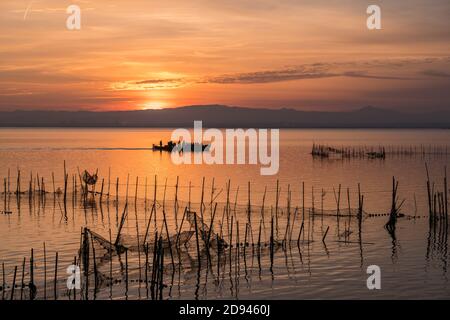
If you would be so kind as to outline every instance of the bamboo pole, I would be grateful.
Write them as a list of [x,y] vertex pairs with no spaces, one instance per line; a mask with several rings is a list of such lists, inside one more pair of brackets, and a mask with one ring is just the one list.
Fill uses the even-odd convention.
[[119,198],[119,177],[117,177],[116,182],[116,203],[118,206]]
[[197,220],[197,216],[194,212],[194,223],[195,227],[196,241],[196,246],[198,259],[199,269],[201,265],[201,258],[200,253],[199,240],[198,229]]
[[26,259],[25,257],[23,258],[22,269],[21,285],[21,289],[20,300],[24,299],[23,298],[23,291],[25,287],[24,279],[25,277],[25,271]]
[[128,275],[128,249],[126,249],[125,252],[125,280],[126,292],[128,292],[128,284],[129,280]]
[[329,226],[328,226],[322,238],[322,241],[325,245],[325,240],[329,230]]
[[128,212],[128,203],[125,203],[124,209],[122,215],[118,230],[117,236],[115,241],[114,244],[116,246],[118,245],[120,241],[120,237],[123,226],[125,222],[126,217]]
[[91,239],[92,253],[94,273],[94,296],[97,291],[98,281],[98,273],[96,260],[96,256],[94,244],[94,240],[92,236],[90,237]]
[[102,179],[101,189],[100,196],[100,204],[102,203],[104,188],[104,179]]
[[[109,256],[110,262],[109,267],[109,274],[110,284],[109,282],[110,290],[110,297],[112,300],[112,288],[113,282],[112,273],[112,269],[113,259],[112,261],[113,255],[112,256],[113,251],[111,247],[109,250],[110,255]],[[109,228],[109,236],[110,244],[112,241],[112,237],[111,228]]]
[[163,210],[163,218],[166,232],[167,236],[167,240],[170,254],[171,258],[172,266],[175,267],[175,265],[173,255],[172,248],[170,240],[170,236],[169,232],[168,227],[165,210]]
[[21,172],[18,168],[17,175],[17,188],[16,193],[19,197],[21,193]]
[[11,296],[10,300],[14,300],[14,295],[16,279],[17,270],[17,266],[15,266],[14,272],[13,281],[11,289]]
[[444,172],[444,198],[445,216],[447,220],[448,218],[448,195],[447,176],[447,168],[445,165]]
[[46,300],[47,278],[47,269],[46,252],[46,246],[44,241],[43,245],[44,251],[44,300]]
[[155,236],[153,248],[153,252],[152,269],[151,286],[150,291],[151,289],[151,298],[154,299],[155,297],[155,286],[156,278],[157,264],[157,260],[158,240],[158,233],[156,230],[155,235]]
[[5,269],[4,262],[2,262],[2,300],[5,300],[6,284],[5,273]]
[[273,217],[272,215],[271,219],[271,223],[270,240],[270,270],[272,273],[273,269],[274,251],[274,228],[273,223],[274,225]]
[[32,247],[31,251],[30,264],[30,282],[29,286],[30,292],[30,300],[34,300],[34,262],[34,251]]
[[138,191],[139,179],[138,175],[136,178],[136,182],[135,195],[135,206],[137,205]]
[[276,189],[276,198],[275,211],[276,227],[277,237],[278,235],[278,214],[279,196],[279,181],[277,178]]
[[52,172],[52,180],[53,190],[53,194],[56,194],[55,181],[54,172]]
[[57,300],[57,283],[58,267],[58,252],[56,252],[55,261],[55,267],[54,284],[54,299]]
[[111,180],[111,167],[109,167],[108,172],[108,195],[107,193],[108,201],[110,196],[111,192],[110,194]]

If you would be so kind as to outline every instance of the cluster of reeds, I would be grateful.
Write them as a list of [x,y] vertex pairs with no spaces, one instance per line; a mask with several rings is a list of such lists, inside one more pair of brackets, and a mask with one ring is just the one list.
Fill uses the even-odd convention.
[[387,155],[396,156],[413,156],[418,155],[422,156],[429,155],[450,155],[450,149],[448,146],[436,145],[414,145],[406,146],[402,145],[398,146],[393,145],[383,146],[382,145],[376,146],[343,146],[339,147],[322,144],[313,143],[311,154],[315,157],[322,158],[357,158],[380,159],[384,159]]
[[403,199],[400,203],[399,201],[398,190],[398,186],[399,182],[397,182],[394,176],[392,179],[392,196],[391,207],[389,215],[389,219],[387,223],[385,225],[386,230],[390,233],[393,238],[395,238],[395,234],[397,219],[399,217],[401,208],[403,205],[405,200]]
[[385,147],[381,146],[377,147],[369,146],[344,146],[338,147],[313,143],[311,154],[315,157],[326,158],[334,157],[345,158],[377,158],[384,159],[386,155]]
[[[448,231],[449,227],[448,220],[448,194],[447,175],[446,166],[444,169],[444,175],[442,185],[442,189],[439,188],[435,182],[430,181],[428,166],[426,163],[427,183],[428,206],[429,212],[429,224],[428,241],[426,254],[427,260],[431,257],[438,253],[447,258],[448,244]],[[443,259],[445,263],[444,268],[446,268],[447,263],[446,259]]]
[[438,220],[444,220],[447,225],[448,219],[448,194],[447,175],[447,171],[445,166],[444,170],[444,174],[442,186],[442,189],[438,189],[437,185],[433,182],[430,181],[428,166],[429,165],[425,164],[426,168],[427,178],[427,192],[428,198],[429,218],[430,224],[434,223]]

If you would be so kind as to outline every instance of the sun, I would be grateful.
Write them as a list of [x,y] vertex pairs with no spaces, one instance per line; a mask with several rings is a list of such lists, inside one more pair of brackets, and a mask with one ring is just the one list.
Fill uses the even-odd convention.
[[168,106],[167,105],[165,102],[159,101],[151,101],[143,104],[141,108],[143,110],[158,110],[163,109]]

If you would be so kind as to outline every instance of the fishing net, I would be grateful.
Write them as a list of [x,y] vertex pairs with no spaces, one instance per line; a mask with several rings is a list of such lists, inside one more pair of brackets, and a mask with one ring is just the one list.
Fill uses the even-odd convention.
[[206,244],[207,243],[211,245],[217,245],[217,240],[222,246],[227,243],[218,234],[214,232],[213,228],[204,223],[200,217],[196,213],[192,211],[186,211],[186,219],[190,224],[192,228],[197,227],[197,231],[199,235],[201,240]]

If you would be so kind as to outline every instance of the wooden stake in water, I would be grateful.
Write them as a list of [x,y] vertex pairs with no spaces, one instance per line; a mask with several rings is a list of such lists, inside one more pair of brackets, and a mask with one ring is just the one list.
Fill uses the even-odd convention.
[[271,225],[270,242],[270,269],[271,273],[273,269],[273,265],[274,247],[274,228],[273,223],[274,225],[273,217],[272,215],[271,220]]
[[25,269],[26,259],[24,256],[22,266],[21,287],[21,291],[20,300],[24,299],[23,298],[23,290],[25,286],[24,280],[25,276]]
[[168,227],[166,216],[165,210],[163,210],[163,216],[165,228],[167,236],[167,240],[170,253],[171,257],[172,266],[175,267],[173,255],[171,243],[170,238]]
[[[136,201],[135,203],[135,213],[136,229],[136,233],[138,252],[138,258],[139,276],[139,280],[140,282],[142,278],[141,271],[141,248],[139,232],[139,221],[137,212]],[[145,247],[145,243],[144,241],[144,245]]]
[[4,180],[4,212],[7,212],[8,211],[7,206],[7,181],[5,177]]
[[43,245],[44,251],[44,300],[46,300],[46,293],[47,281],[46,277],[47,273],[47,269],[46,256],[46,246],[44,241]]
[[448,197],[447,192],[448,194],[447,179],[447,167],[445,167],[444,170],[444,201],[445,211],[445,215],[446,221],[448,218]]
[[110,192],[111,178],[111,167],[109,167],[108,174],[108,196],[107,194],[108,200],[110,196]]
[[117,177],[116,182],[116,204],[118,204],[119,196],[119,177]]
[[304,221],[302,221],[302,222],[299,233],[297,241],[297,245],[299,248],[300,244],[300,239],[303,232],[304,226]]
[[57,300],[57,283],[58,267],[58,252],[56,252],[55,261],[55,267],[54,284],[54,299]]
[[[74,300],[76,300],[76,287],[74,284],[73,288],[73,292]],[[74,258],[73,265],[76,266],[77,266],[77,258],[75,255]]]
[[160,259],[159,282],[159,299],[162,300],[163,296],[163,291],[164,285],[163,281],[164,269],[164,248],[162,244],[162,236],[160,239],[161,246],[160,244]]
[[[110,265],[109,275],[110,297],[111,300],[112,298],[112,286],[113,282],[112,275],[112,267],[113,259],[112,261],[113,255],[113,251],[111,247],[109,250]],[[112,235],[110,227],[109,229],[109,236],[110,244],[112,241]]]
[[52,180],[53,190],[53,194],[56,194],[55,182],[54,173],[53,171],[52,173]]
[[232,266],[232,251],[233,246],[232,242],[233,238],[233,215],[231,215],[230,223],[229,246],[230,246],[229,253],[229,270],[231,276]]
[[176,243],[175,243],[178,248],[180,247],[180,244],[179,237],[181,233],[183,225],[187,212],[187,207],[185,207],[185,208],[181,222],[179,229],[178,233],[177,231]]
[[128,198],[129,182],[129,173],[127,176],[126,191],[126,201],[124,202],[128,203]]
[[126,287],[125,289],[127,293],[128,291],[128,249],[126,249],[125,252],[125,283]]
[[156,278],[157,264],[157,260],[158,240],[158,234],[159,233],[155,232],[155,236],[153,250],[152,268],[151,287],[150,285],[151,296],[153,300],[155,297],[155,286]]
[[100,205],[102,202],[104,187],[104,179],[102,179],[101,189],[100,196]]
[[5,274],[5,269],[4,262],[2,262],[2,300],[6,299],[5,298],[6,285]]
[[120,241],[120,237],[123,226],[125,222],[126,217],[128,212],[127,207],[128,209],[128,203],[125,203],[124,209],[122,215],[118,230],[117,236],[115,241],[114,244],[116,246],[118,245]]
[[21,173],[19,169],[18,168],[17,177],[17,187],[16,194],[19,196],[21,193]]
[[92,254],[93,261],[94,275],[94,298],[97,291],[98,281],[98,273],[96,259],[96,255],[95,251],[94,240],[92,236],[91,236]]
[[302,182],[302,222],[304,222],[305,218],[305,184],[306,183]]
[[136,178],[136,182],[135,197],[135,206],[137,205],[138,191],[139,179],[138,175]]
[[148,268],[149,258],[148,260],[149,246],[147,242],[145,245],[145,256],[146,254],[145,263],[145,281],[146,285],[147,297],[148,299]]
[[199,242],[198,228],[197,221],[197,216],[195,212],[194,215],[194,221],[195,227],[196,241],[196,245],[198,260],[199,267],[200,269],[201,261],[200,251]]
[[10,300],[13,300],[14,298],[14,294],[16,279],[17,270],[17,266],[15,266],[13,281],[11,289],[11,296]]
[[329,226],[328,226],[323,236],[322,241],[325,245],[325,240],[329,230]]
[[[66,171],[66,163],[64,159],[64,207],[66,207],[67,193],[67,183],[68,177]],[[86,191],[87,193],[87,190]]]
[[154,199],[153,203],[154,217],[155,229],[157,225],[156,209],[156,205],[157,191],[157,175],[155,175],[154,180]]
[[276,200],[275,213],[276,229],[278,233],[278,213],[279,197],[279,181],[277,178],[276,191]]
[[34,287],[35,289],[34,280],[34,252],[32,247],[31,251],[30,264],[30,282],[29,286],[30,292],[30,300],[34,300],[34,291],[35,293]]
[[145,192],[144,199],[144,206],[145,212],[146,214],[147,208],[147,194],[148,184],[147,175],[145,178],[145,187],[144,194]]
[[178,226],[178,191],[179,177],[178,175],[176,179],[175,194],[174,206],[175,220],[175,224],[177,228]]

